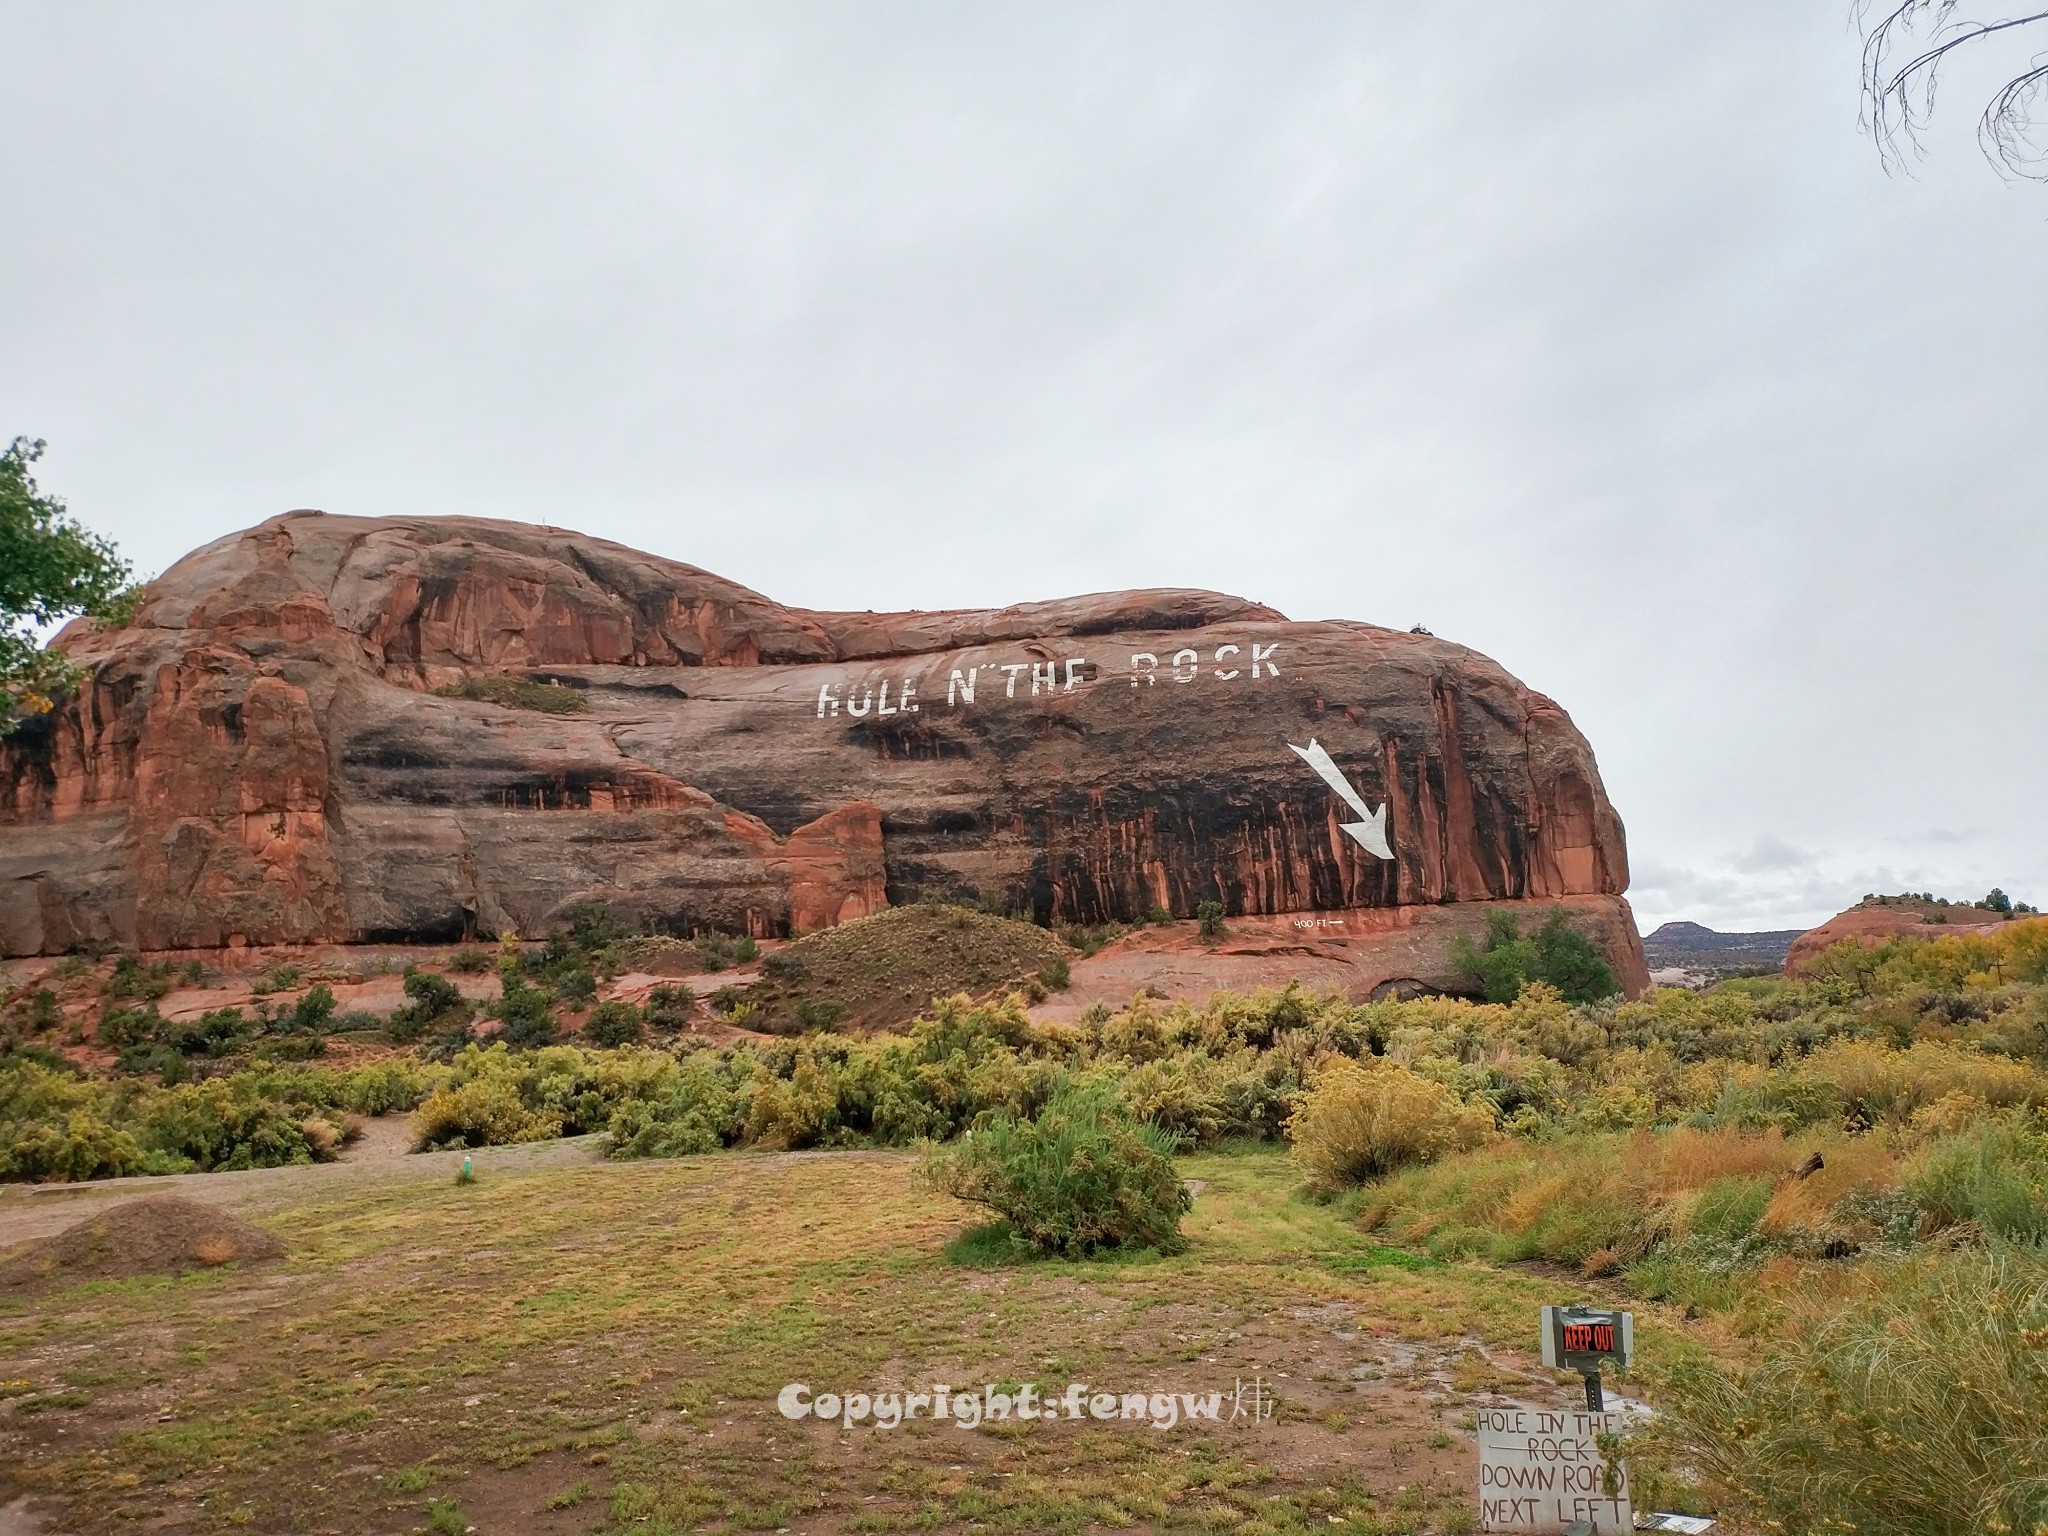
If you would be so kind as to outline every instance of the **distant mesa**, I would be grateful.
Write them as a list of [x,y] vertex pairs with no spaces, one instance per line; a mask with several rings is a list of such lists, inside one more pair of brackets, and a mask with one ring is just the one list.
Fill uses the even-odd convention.
[[[1587,743],[1562,709],[1478,653],[1426,634],[1356,622],[1297,623],[1242,597],[1184,589],[1126,591],[968,612],[818,612],[788,607],[708,571],[560,529],[466,518],[359,518],[304,510],[207,544],[157,578],[126,628],[73,624],[57,641],[88,674],[80,692],[0,744],[0,953],[23,956],[102,944],[162,949],[540,935],[585,899],[653,929],[796,936],[932,894],[1055,923],[1136,922],[1217,902],[1227,918],[1259,919],[1274,962],[1289,945],[1342,951],[1345,990],[1441,983],[1450,933],[1482,934],[1489,909],[1568,907],[1632,993],[1648,984],[1626,891],[1626,840]],[[1288,746],[1313,740],[1383,828],[1388,858],[1344,830],[1361,816]]]
[[1804,930],[1721,932],[1690,921],[1666,922],[1643,940],[1646,962],[1654,972],[1674,968],[1713,974],[1753,968],[1779,968]]

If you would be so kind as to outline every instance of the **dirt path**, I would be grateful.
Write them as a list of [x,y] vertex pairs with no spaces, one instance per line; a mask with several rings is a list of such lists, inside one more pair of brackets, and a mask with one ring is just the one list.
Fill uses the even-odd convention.
[[[365,1121],[365,1135],[333,1163],[226,1172],[109,1179],[81,1183],[0,1185],[0,1253],[61,1230],[104,1206],[148,1194],[173,1194],[238,1211],[264,1206],[320,1189],[336,1189],[365,1181],[452,1180],[464,1156],[461,1151],[411,1154],[407,1115],[388,1115]],[[515,1175],[600,1161],[597,1136],[586,1136],[530,1144],[477,1149],[469,1153],[478,1174]],[[8,1536],[6,1525],[0,1523],[0,1536]]]

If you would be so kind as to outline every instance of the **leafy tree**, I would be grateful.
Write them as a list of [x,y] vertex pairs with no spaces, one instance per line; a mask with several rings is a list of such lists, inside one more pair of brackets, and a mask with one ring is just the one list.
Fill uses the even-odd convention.
[[1488,1002],[1510,1003],[1529,981],[1544,981],[1555,987],[1569,1003],[1591,1002],[1620,991],[1611,968],[1584,934],[1572,927],[1568,912],[1562,906],[1553,908],[1539,931],[1532,937],[1521,937],[1517,917],[1511,912],[1493,911],[1486,914],[1487,936],[1483,947],[1474,945],[1468,935],[1454,935],[1450,945],[1450,961],[1456,974],[1478,983]]
[[35,630],[81,613],[116,622],[131,614],[140,590],[129,588],[130,568],[110,542],[90,532],[68,516],[62,499],[41,492],[30,470],[46,445],[18,436],[0,456],[0,736],[9,732],[26,716],[48,712],[55,698],[75,683],[78,673],[62,655],[43,648]]
[[1994,887],[1979,905],[1989,910],[2009,915],[2014,911],[2012,900],[1999,888]]

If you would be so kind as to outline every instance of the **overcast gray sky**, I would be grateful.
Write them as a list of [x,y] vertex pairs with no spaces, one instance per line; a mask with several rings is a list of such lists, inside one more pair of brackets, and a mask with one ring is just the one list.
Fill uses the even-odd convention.
[[983,605],[1129,586],[1205,585],[1271,602],[1291,615],[1418,624],[1487,652],[1565,706],[1590,738],[1628,829],[1638,916],[1744,928],[1808,925],[1875,888],[2048,899],[2048,192],[1999,180],[1968,137],[1983,75],[1957,74],[1917,179],[1888,179],[1856,129],[1858,45],[1843,4],[1054,4],[66,5],[0,0],[7,200],[0,216],[0,431],[48,438],[41,478],[148,569],[282,509],[483,515],[561,523],[705,566],[793,604],[844,608]]

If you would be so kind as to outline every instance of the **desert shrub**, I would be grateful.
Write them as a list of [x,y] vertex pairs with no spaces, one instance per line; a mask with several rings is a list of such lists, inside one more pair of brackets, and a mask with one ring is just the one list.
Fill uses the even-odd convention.
[[252,992],[258,995],[295,990],[303,981],[303,967],[292,963],[280,962],[269,966],[252,986]]
[[800,1149],[847,1139],[838,1135],[844,1124],[840,1111],[838,1063],[805,1047],[799,1051],[787,1076],[766,1075],[755,1082],[748,1106],[745,1137],[750,1144]]
[[553,982],[552,988],[558,1000],[573,1010],[579,1010],[588,1005],[595,996],[597,988],[596,976],[588,969],[580,966],[571,966],[563,970]]
[[633,936],[633,929],[618,917],[608,905],[597,901],[581,901],[571,905],[564,914],[567,925],[567,937],[577,951],[586,955],[596,954]]
[[153,1150],[184,1160],[200,1172],[245,1169],[316,1161],[315,1150],[305,1135],[301,1115],[276,1101],[242,1098],[228,1081],[215,1079],[152,1090],[139,1102],[137,1115],[144,1143]]
[[529,1104],[517,1079],[492,1074],[437,1088],[415,1110],[411,1121],[416,1151],[463,1147],[479,1147],[550,1139],[564,1134],[561,1114],[548,1107]]
[[773,980],[787,982],[801,982],[808,974],[808,966],[800,954],[783,950],[771,953],[764,957],[761,963],[761,971],[764,976]]
[[102,990],[103,999],[139,999],[151,1001],[161,998],[171,990],[174,967],[170,962],[144,963],[136,955],[119,956]]
[[159,1040],[167,1025],[154,1003],[141,1006],[123,1006],[103,1009],[97,1036],[102,1045],[116,1048],[153,1043]]
[[493,968],[493,957],[489,952],[477,946],[471,945],[458,950],[447,961],[447,970],[460,974],[481,974]]
[[374,1013],[364,1009],[349,1009],[335,1016],[329,1027],[335,1034],[364,1034],[381,1032],[385,1029],[387,1021]]
[[715,1012],[730,1018],[746,1005],[746,989],[738,986],[726,985],[716,989],[709,998],[709,1003]]
[[514,978],[508,978],[504,995],[492,1006],[491,1013],[502,1023],[501,1038],[506,1045],[516,1048],[531,1049],[552,1044],[557,1034],[553,994],[547,989],[514,984]]
[[1071,964],[1067,957],[1060,955],[1052,958],[1039,968],[1038,978],[1049,991],[1064,991],[1071,983]]
[[429,1092],[433,1083],[433,1072],[409,1061],[387,1060],[355,1068],[343,1077],[332,1095],[330,1105],[363,1115],[376,1116],[415,1108]]
[[0,1180],[85,1179],[120,1176],[142,1172],[146,1152],[132,1133],[112,1121],[106,1091],[68,1071],[55,1070],[14,1053],[0,1059]]
[[430,1030],[445,1030],[452,1024],[466,1024],[474,1007],[456,986],[444,977],[408,965],[403,975],[402,989],[411,1001],[392,1012],[386,1024],[387,1034],[396,1043],[407,1043],[417,1039]]
[[237,1006],[206,1011],[198,1020],[165,1025],[158,1031],[163,1043],[185,1056],[223,1057],[246,1046],[255,1033],[255,1023]]
[[643,1034],[643,1021],[641,1010],[628,1002],[614,999],[597,1004],[584,1022],[582,1033],[593,1045],[610,1048],[637,1042]]
[[1386,1059],[1370,1058],[1360,1062],[1339,1058],[1319,1071],[1286,1125],[1297,1158],[1320,1187],[1335,1188],[1374,1179],[1406,1164],[1428,1162],[1446,1153],[1480,1145],[1494,1132],[1491,1109],[1464,1103],[1448,1088]]
[[820,1032],[832,1030],[844,1012],[844,1004],[836,999],[801,999],[795,1006],[794,1017],[798,1030],[804,1032]]
[[558,715],[582,712],[587,707],[582,693],[571,687],[500,674],[465,676],[461,682],[439,686],[434,691],[438,696],[498,704],[502,706]]
[[746,1121],[747,1101],[742,1085],[744,1078],[731,1059],[697,1052],[660,1080],[658,1093],[627,1099],[614,1111],[607,1126],[608,1155],[621,1158],[680,1156],[715,1151],[740,1139]]
[[673,985],[658,985],[651,989],[645,1007],[645,1018],[650,1027],[666,1031],[680,1031],[688,1027],[696,1002],[695,992],[688,985],[677,984]]
[[1128,930],[1120,923],[1108,923],[1092,926],[1063,922],[1054,925],[1054,932],[1062,942],[1085,958],[1097,953],[1108,944],[1123,936]]
[[387,1036],[400,1045],[416,1038],[420,1055],[429,1060],[445,1061],[477,1037],[473,1023],[478,1006],[463,998],[456,1009],[434,1015],[423,1024],[415,1021],[418,1015],[407,1015],[406,1009],[396,1010],[391,1019],[399,1021],[402,1014],[407,1016],[395,1031],[387,1020]]
[[1749,1131],[1771,1129],[1789,1131],[1812,1125],[1839,1123],[1844,1113],[1844,1098],[1838,1085],[1804,1074],[1784,1071],[1750,1077],[1729,1076],[1710,1113],[1702,1118],[1720,1126]]
[[1191,1200],[1172,1163],[1173,1139],[1158,1128],[1135,1120],[1118,1100],[1099,1088],[1068,1084],[1028,1120],[1002,1111],[990,1116],[960,1141],[928,1151],[920,1166],[923,1177],[937,1190],[993,1211],[1022,1240],[1040,1253],[1076,1258],[1114,1247],[1173,1253],[1186,1247],[1178,1226]]
[[1972,1221],[1991,1236],[2031,1241],[2048,1237],[2048,1135],[2026,1118],[2010,1113],[1976,1120],[1951,1138],[1937,1141],[1915,1156],[1903,1171],[1901,1185],[1940,1227]]
[[694,942],[700,964],[704,970],[715,973],[733,967],[752,963],[759,955],[758,943],[749,935],[730,935],[711,930],[697,936]]
[[2040,1410],[2048,1391],[2048,1263],[2038,1247],[2003,1248],[1886,1265],[1848,1305],[1816,1299],[1745,1372],[1705,1361],[1679,1366],[1661,1396],[1660,1411],[1639,1451],[1701,1482],[1706,1497],[1753,1528],[1801,1532],[1879,1531],[1907,1536],[1966,1536],[2037,1531],[2048,1518],[2048,1415]]
[[25,1025],[31,1034],[45,1034],[55,1029],[62,1023],[62,1013],[55,992],[46,987],[38,989],[30,996],[25,1012]]
[[1213,942],[1225,936],[1224,910],[1220,902],[1213,901],[1203,901],[1196,908],[1199,935],[1203,940]]
[[337,999],[328,984],[322,983],[313,986],[296,1001],[286,1018],[285,1027],[297,1032],[318,1032],[326,1028],[337,1010]]

